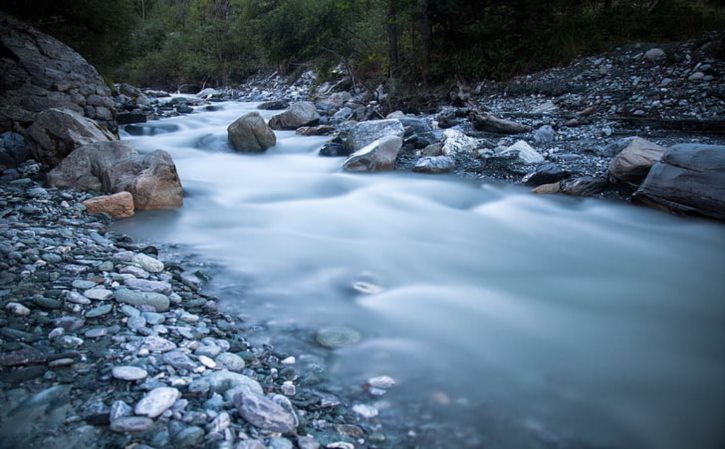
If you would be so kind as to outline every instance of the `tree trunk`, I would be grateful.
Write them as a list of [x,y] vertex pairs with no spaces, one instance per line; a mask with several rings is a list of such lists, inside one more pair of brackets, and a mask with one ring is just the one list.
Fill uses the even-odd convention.
[[428,11],[428,0],[418,0],[417,7],[418,21],[417,19],[419,32],[421,36],[422,70],[423,83],[427,88],[428,80],[428,75],[430,67],[430,61],[431,41],[432,37],[429,20]]
[[399,34],[396,11],[394,4],[394,0],[388,0],[388,7],[386,16],[389,64],[389,78],[392,80],[398,79],[399,75]]

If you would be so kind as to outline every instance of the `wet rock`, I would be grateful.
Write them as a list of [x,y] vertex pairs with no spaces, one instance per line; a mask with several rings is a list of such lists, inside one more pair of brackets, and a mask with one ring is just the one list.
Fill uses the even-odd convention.
[[127,381],[136,381],[145,379],[148,375],[147,371],[141,368],[133,366],[120,366],[112,368],[112,374],[114,378]]
[[283,407],[259,394],[248,391],[240,391],[234,398],[234,403],[240,415],[248,422],[256,427],[266,431],[285,433],[291,432],[295,426],[295,421],[294,416],[287,411]]
[[541,166],[529,173],[522,179],[521,183],[525,185],[535,187],[544,184],[552,184],[566,178],[571,174],[556,164],[549,163]]
[[16,351],[6,352],[0,352],[0,366],[9,367],[44,363],[47,359],[45,354],[39,351],[32,349],[21,349]]
[[608,184],[607,179],[600,177],[584,176],[566,180],[561,182],[561,192],[574,196],[580,196],[584,197],[596,195],[602,192],[607,188]]
[[352,407],[353,412],[363,417],[363,418],[370,419],[378,416],[379,412],[375,407],[369,405],[361,404],[357,404]]
[[162,262],[155,258],[142,253],[138,253],[133,256],[131,260],[134,263],[140,266],[141,268],[150,273],[161,273],[164,269],[164,265]]
[[536,143],[542,144],[547,143],[553,142],[556,136],[556,131],[549,125],[544,125],[535,131],[533,136]]
[[165,353],[163,357],[164,362],[169,364],[175,368],[180,370],[184,370],[191,371],[197,366],[185,352],[177,350]]
[[230,371],[235,372],[240,372],[245,368],[245,363],[243,358],[233,353],[226,352],[218,355],[215,360],[218,363]]
[[370,172],[392,170],[403,143],[401,137],[386,137],[372,143],[366,147],[352,154],[343,164],[343,169],[347,171],[358,172]]
[[131,416],[127,417],[124,417],[111,421],[110,429],[115,432],[123,433],[127,432],[131,433],[144,432],[149,430],[154,426],[154,422],[151,418],[136,416]]
[[448,173],[454,170],[456,165],[455,160],[450,156],[437,156],[433,157],[424,157],[418,160],[414,166],[413,171],[421,173],[437,174]]
[[681,144],[669,148],[664,154],[661,160],[652,167],[646,179],[635,194],[635,199],[649,205],[681,213],[695,214],[725,221],[725,146],[717,145]]
[[22,316],[26,316],[31,313],[30,309],[19,303],[15,302],[10,302],[5,305],[5,310],[15,315]]
[[526,142],[522,140],[510,146],[501,152],[501,156],[514,156],[520,162],[526,164],[532,164],[544,162],[543,156],[539,153]]
[[160,293],[146,292],[131,290],[125,288],[121,288],[115,292],[115,298],[118,302],[128,304],[136,307],[143,306],[151,306],[158,312],[165,312],[169,310],[170,302],[169,297]]
[[30,149],[26,142],[24,137],[20,134],[11,132],[5,132],[0,135],[0,167],[14,168],[29,158],[31,154]]
[[38,161],[53,166],[57,165],[78,147],[96,142],[111,141],[117,139],[113,134],[93,121],[72,110],[58,109],[47,109],[39,114],[36,120],[26,131],[33,157]]
[[149,392],[138,402],[134,408],[134,414],[139,415],[146,416],[150,418],[154,418],[159,416],[168,409],[181,397],[181,393],[176,388],[168,387],[160,387],[154,389]]
[[162,150],[157,150],[144,156],[141,163],[142,169],[136,176],[127,190],[133,194],[135,208],[142,210],[148,210],[172,208],[177,208],[183,206],[183,188],[174,163],[169,153]]
[[367,147],[371,144],[380,139],[391,136],[403,138],[405,133],[404,127],[398,119],[390,119],[388,120],[375,120],[358,123],[351,128],[345,142],[346,147],[353,153]]
[[86,200],[82,202],[89,214],[96,214],[103,213],[117,219],[130,217],[134,215],[134,203],[133,196],[128,192],[121,192],[111,195],[105,195],[99,196]]
[[265,122],[259,113],[255,112],[251,112],[241,117],[231,124],[227,129],[229,141],[236,150],[242,152],[261,152],[275,145],[276,143],[276,137],[273,130]]
[[86,318],[97,318],[106,315],[112,311],[112,306],[109,304],[105,304],[91,309],[86,312]]
[[327,143],[319,150],[319,155],[325,157],[346,157],[351,154],[350,150],[345,146],[343,140],[338,137]]
[[270,120],[269,125],[272,129],[279,130],[294,130],[303,126],[309,126],[314,125],[320,120],[320,116],[317,112],[314,104],[310,102],[303,102],[292,103],[289,108],[283,113],[273,116]]
[[324,125],[318,125],[320,126],[308,127],[307,126],[303,127],[297,128],[296,133],[305,136],[323,136],[332,134],[335,130],[334,126]]
[[626,148],[614,157],[609,166],[609,174],[618,180],[626,182],[638,182],[644,179],[652,166],[661,159],[666,149],[645,139],[635,138],[630,141]]
[[359,342],[361,338],[360,333],[353,329],[345,326],[336,326],[332,327],[328,327],[318,330],[316,334],[316,341],[322,346],[327,348],[334,349],[353,345]]
[[190,426],[173,435],[172,440],[174,447],[184,448],[189,447],[193,447],[201,443],[204,438],[205,432],[201,427],[195,426]]
[[263,390],[259,382],[247,376],[227,370],[218,370],[205,375],[201,378],[206,382],[207,382],[211,390],[218,393],[222,393],[228,390],[238,388],[255,393],[260,395],[263,394]]

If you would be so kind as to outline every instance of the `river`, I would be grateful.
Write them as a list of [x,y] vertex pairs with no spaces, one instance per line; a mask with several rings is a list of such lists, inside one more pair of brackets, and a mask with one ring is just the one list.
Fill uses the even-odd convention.
[[[368,175],[342,173],[341,159],[317,157],[317,151],[325,139],[278,131],[278,144],[263,154],[236,154],[227,146],[226,127],[244,113],[255,109],[252,103],[223,103],[220,110],[146,123],[146,136],[123,135],[142,151],[160,148],[172,153],[186,191],[183,209],[140,213],[115,225],[115,229],[146,241],[177,242],[222,265],[227,273],[218,281],[230,287],[220,298],[226,309],[268,324],[274,342],[275,329],[313,330],[325,325],[349,325],[364,335],[359,345],[335,351],[326,369],[351,389],[369,376],[388,374],[399,383],[377,403],[382,421],[397,408],[425,410],[426,418],[439,426],[464,429],[466,445],[473,447],[518,448],[578,447],[659,449],[722,448],[725,440],[725,227],[716,223],[678,218],[653,210],[599,200],[536,196],[518,187],[474,184],[450,177],[392,173]],[[355,281],[372,285],[367,295],[350,287]],[[447,447],[445,442],[431,441],[429,447]]]

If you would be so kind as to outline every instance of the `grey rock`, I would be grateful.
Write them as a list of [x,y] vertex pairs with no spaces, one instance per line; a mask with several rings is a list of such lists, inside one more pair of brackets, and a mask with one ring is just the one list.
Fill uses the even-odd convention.
[[165,363],[167,363],[177,369],[191,371],[197,366],[186,353],[178,350],[174,350],[163,355],[163,359]]
[[113,134],[93,121],[72,110],[51,108],[40,113],[35,121],[28,129],[26,133],[33,156],[36,160],[54,167],[58,164],[77,148],[95,142],[105,142],[117,139]]
[[320,444],[314,437],[310,436],[301,436],[297,438],[297,444],[300,449],[320,449]]
[[102,301],[110,299],[113,295],[112,291],[102,288],[97,287],[84,291],[84,296],[90,299],[94,300],[98,300]]
[[526,164],[532,164],[544,162],[543,156],[539,153],[526,142],[522,140],[510,146],[500,153],[503,156],[511,156],[515,157],[517,161]]
[[123,284],[130,289],[143,291],[148,292],[152,292],[164,294],[168,295],[168,294],[172,293],[172,289],[171,285],[167,282],[146,280],[142,279],[126,279]]
[[164,264],[160,261],[155,258],[142,253],[140,253],[133,256],[132,262],[137,264],[146,271],[150,273],[161,273],[164,269]]
[[120,418],[131,416],[134,410],[125,402],[121,400],[117,400],[112,403],[110,409],[109,416],[109,420],[112,422]]
[[154,422],[151,418],[136,416],[125,417],[119,418],[111,422],[110,429],[115,432],[123,433],[127,432],[131,433],[148,431],[154,426]]
[[259,382],[247,376],[227,370],[221,370],[217,371],[209,372],[201,378],[208,383],[211,390],[218,393],[222,393],[233,388],[240,388],[260,395],[263,394],[263,390]]
[[334,349],[356,344],[360,341],[361,337],[360,333],[350,327],[342,326],[335,326],[333,327],[328,327],[318,330],[316,334],[316,341],[323,347]]
[[389,119],[385,120],[378,120],[362,122],[355,125],[349,131],[345,144],[349,151],[354,152],[358,151],[368,146],[374,142],[385,137],[394,136],[402,139],[405,135],[405,131],[401,122],[396,119]]
[[644,182],[634,195],[635,199],[653,206],[681,213],[695,214],[725,221],[725,145],[680,144],[669,148],[658,163],[653,166]]
[[151,306],[158,312],[165,312],[169,310],[170,302],[169,298],[165,295],[159,293],[147,292],[142,292],[123,288],[116,291],[114,296],[118,302],[132,305],[137,307],[142,306]]
[[437,174],[444,173],[448,173],[455,169],[456,164],[455,160],[450,156],[435,156],[433,157],[424,157],[418,160],[413,168],[413,171],[421,173]]
[[236,150],[242,152],[261,152],[275,145],[276,143],[276,137],[273,130],[265,122],[259,113],[255,112],[251,112],[241,117],[231,124],[227,129],[229,141]]
[[0,166],[8,168],[15,168],[21,163],[27,160],[31,155],[30,149],[26,142],[24,137],[20,134],[11,132],[5,132],[0,135]]
[[127,381],[136,381],[145,379],[148,375],[147,371],[141,368],[133,366],[117,366],[112,369],[112,374],[114,378]]
[[159,387],[150,391],[138,402],[134,408],[134,413],[137,415],[147,416],[153,418],[160,416],[165,411],[171,407],[181,396],[181,393],[176,388],[168,387]]
[[97,318],[104,315],[109,314],[112,310],[112,305],[108,304],[105,304],[94,308],[90,310],[85,314],[86,318]]
[[541,166],[524,176],[521,183],[525,185],[535,187],[541,185],[554,183],[562,180],[566,178],[570,175],[569,172],[563,169],[557,165],[552,163],[548,163]]
[[201,427],[195,426],[190,426],[180,431],[172,436],[172,442],[175,447],[183,448],[188,447],[192,447],[197,445],[203,441],[205,433]]
[[268,445],[270,449],[293,449],[293,443],[289,440],[285,438],[279,437],[270,438]]
[[352,154],[343,164],[343,169],[347,171],[358,172],[368,172],[392,170],[403,143],[401,138],[396,136],[388,136],[374,142],[360,150]]
[[248,440],[244,440],[239,442],[235,447],[235,449],[267,449],[267,447],[260,441],[256,439],[250,439]]
[[224,367],[230,371],[235,372],[240,372],[245,368],[245,363],[243,358],[233,353],[226,352],[218,355],[215,359],[216,362]]
[[534,140],[538,143],[542,144],[543,143],[549,143],[555,140],[556,135],[556,131],[549,125],[545,125],[537,129],[534,133]]
[[630,140],[627,146],[612,159],[609,166],[609,174],[618,180],[626,182],[638,182],[644,179],[652,166],[661,159],[666,149],[645,139],[637,138]]
[[276,403],[258,394],[248,391],[241,391],[234,398],[234,403],[240,415],[248,422],[254,426],[263,430],[274,432],[287,433],[292,431],[295,426],[295,420],[293,415]]
[[272,129],[279,130],[294,130],[300,127],[314,125],[320,120],[320,116],[317,112],[314,103],[304,101],[291,104],[289,108],[282,113],[274,116],[270,119],[269,125]]
[[153,353],[162,353],[170,351],[176,349],[176,344],[162,337],[156,336],[149,336],[144,338],[144,340],[141,346],[142,349],[146,349]]

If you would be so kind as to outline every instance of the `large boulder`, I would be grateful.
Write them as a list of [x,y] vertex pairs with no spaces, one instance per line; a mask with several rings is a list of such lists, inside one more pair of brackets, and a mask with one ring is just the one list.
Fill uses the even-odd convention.
[[72,188],[76,190],[112,193],[127,191],[133,195],[135,210],[182,207],[183,203],[183,189],[171,156],[166,151],[158,150],[141,156],[128,142],[119,141],[94,143],[78,148],[48,174],[47,182],[50,187],[63,188]]
[[623,182],[638,183],[646,177],[651,167],[662,158],[665,148],[639,137],[629,140],[628,145],[611,160],[609,167],[609,174],[616,179]]
[[294,130],[300,127],[317,124],[320,120],[320,116],[317,112],[314,104],[310,102],[298,102],[292,104],[287,110],[280,114],[273,116],[268,124],[272,129],[279,130]]
[[239,118],[227,128],[229,141],[236,150],[242,152],[261,152],[276,144],[276,137],[273,130],[267,125],[259,113],[255,112],[251,112]]
[[402,138],[395,136],[388,136],[373,142],[366,147],[352,154],[343,164],[343,169],[347,171],[358,172],[367,172],[392,170],[403,143]]
[[660,161],[651,168],[644,182],[636,192],[634,198],[644,203],[676,212],[696,214],[725,221],[725,145],[682,144],[673,146],[666,151]]
[[67,108],[101,123],[112,131],[116,131],[115,113],[111,90],[103,80],[95,68],[76,52],[59,41],[5,14],[0,13],[0,106],[0,131],[21,130],[34,121],[37,114],[48,108]]
[[396,119],[389,119],[385,120],[376,120],[363,122],[355,124],[350,130],[345,143],[350,152],[354,152],[358,151],[368,146],[372,143],[382,138],[393,136],[403,138],[405,134],[404,128],[401,122]]
[[53,109],[45,110],[39,114],[33,124],[27,129],[26,134],[28,138],[33,156],[37,160],[53,167],[57,165],[76,148],[90,143],[116,140],[115,136],[104,127],[74,111],[69,109]]

